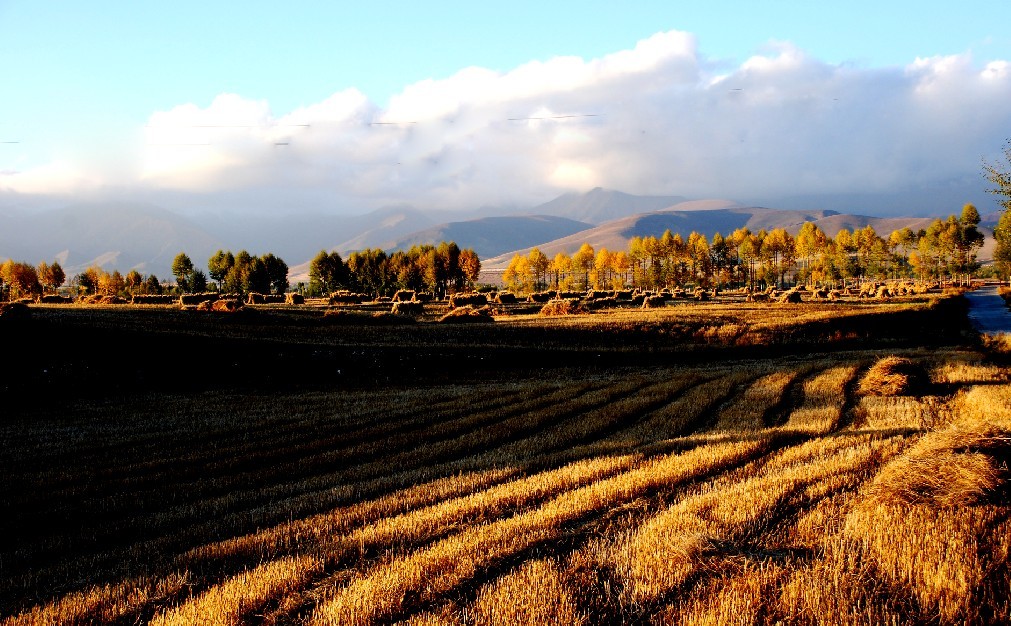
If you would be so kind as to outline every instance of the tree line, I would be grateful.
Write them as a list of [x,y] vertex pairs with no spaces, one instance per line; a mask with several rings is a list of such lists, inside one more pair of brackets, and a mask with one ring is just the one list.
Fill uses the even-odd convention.
[[[441,297],[449,293],[474,288],[482,266],[478,255],[471,249],[460,249],[455,242],[443,242],[438,245],[419,245],[389,254],[380,249],[368,249],[351,253],[345,261],[338,252],[321,251],[310,263],[309,286],[300,284],[296,287],[306,295],[326,295],[339,290],[348,290],[380,296],[389,295],[400,289],[431,292]],[[176,255],[170,267],[175,283],[163,283],[154,274],[144,275],[135,269],[124,275],[117,270],[109,272],[95,265],[70,278],[69,285],[79,295],[127,296],[140,294],[195,293],[211,289],[227,293],[284,293],[291,288],[288,279],[289,267],[281,258],[271,253],[255,256],[244,250],[234,253],[228,250],[218,250],[208,259],[206,272],[195,265],[185,251]],[[13,300],[55,291],[67,282],[67,276],[58,262],[36,265],[9,260],[0,266],[0,300]]]
[[626,250],[612,251],[584,243],[574,254],[559,253],[550,259],[536,247],[525,255],[514,255],[502,277],[507,288],[523,293],[547,289],[621,289],[628,288],[655,289],[696,286],[705,288],[730,285],[783,286],[786,281],[826,284],[852,278],[875,279],[900,278],[936,279],[953,274],[968,274],[979,268],[975,255],[985,239],[979,230],[980,216],[974,205],[966,203],[960,215],[934,221],[928,228],[915,232],[906,227],[881,237],[872,226],[852,230],[842,229],[831,238],[813,222],[805,222],[795,237],[783,228],[754,232],[740,227],[726,237],[717,232],[710,238],[694,231],[685,238],[668,230],[661,236],[632,237]]
[[430,292],[440,298],[450,293],[473,288],[479,277],[481,265],[478,255],[471,249],[460,249],[455,242],[443,242],[438,245],[416,245],[405,251],[396,251],[390,254],[380,249],[367,249],[351,253],[345,261],[338,252],[320,251],[310,262],[307,296],[319,296],[342,290],[346,290],[383,296],[391,295],[401,289]]

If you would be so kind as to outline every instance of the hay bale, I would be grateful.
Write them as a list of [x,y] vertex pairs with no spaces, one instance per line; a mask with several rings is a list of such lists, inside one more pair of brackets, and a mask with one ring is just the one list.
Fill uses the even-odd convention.
[[593,311],[608,308],[614,308],[618,306],[619,301],[614,297],[609,297],[607,298],[600,298],[591,300],[585,304],[587,310]]
[[694,292],[693,297],[696,301],[708,301],[711,297],[710,293],[700,288]]
[[219,294],[215,293],[201,293],[197,294],[182,294],[179,298],[178,303],[183,306],[190,305],[198,305],[203,302],[212,302],[218,299]]
[[414,299],[419,302],[425,303],[432,302],[435,298],[434,294],[427,292],[417,292]]
[[860,380],[857,390],[858,394],[868,396],[883,396],[918,395],[929,388],[929,378],[922,366],[906,358],[894,356],[888,356],[877,361]]
[[439,319],[439,323],[487,323],[494,322],[491,311],[486,307],[476,308],[471,305],[466,305],[454,308]]
[[449,305],[451,309],[468,306],[473,307],[478,307],[486,305],[488,302],[487,296],[482,293],[465,293],[461,294],[454,294],[450,296]]
[[633,292],[630,290],[621,290],[615,292],[615,299],[624,301],[628,301],[632,300],[633,296]]
[[509,292],[499,292],[495,298],[495,302],[499,304],[513,304],[517,303],[518,299],[515,295]]
[[880,285],[875,292],[874,297],[878,299],[888,299],[892,297],[892,292],[890,288],[886,285]]
[[645,294],[636,294],[631,298],[630,303],[633,307],[639,307],[643,306],[645,300],[648,296]]
[[128,303],[126,299],[119,296],[104,295],[100,299],[97,304],[108,305],[119,305]]
[[548,302],[554,298],[554,295],[550,292],[540,292],[536,293],[531,293],[528,297],[528,301],[530,302],[543,304]]
[[815,289],[811,292],[812,298],[817,299],[828,299],[829,293],[827,289],[823,287]]
[[47,304],[63,304],[72,303],[73,299],[56,294],[45,294],[38,296],[35,300],[36,303]]
[[329,305],[333,306],[337,304],[360,304],[366,300],[366,296],[363,294],[352,292],[345,290],[330,293],[329,300]]
[[392,305],[391,313],[397,315],[417,316],[423,313],[424,305],[422,302],[414,301],[394,301]]
[[547,316],[559,316],[579,314],[587,312],[586,308],[575,298],[559,299],[551,300],[542,307],[540,311],[540,315]]
[[393,297],[393,303],[406,302],[414,300],[416,295],[415,291],[403,289],[396,292]]
[[305,299],[303,295],[298,293],[291,292],[285,294],[285,304],[292,305],[305,305]]
[[246,303],[250,305],[254,305],[263,304],[266,302],[264,295],[260,293],[254,292],[248,293]]
[[828,299],[831,301],[838,301],[843,294],[840,290],[834,289],[828,292]]
[[169,294],[134,294],[131,299],[131,304],[138,305],[167,305],[175,303],[178,299],[177,297]]
[[800,292],[792,289],[785,292],[778,298],[778,302],[782,304],[794,304],[802,302],[802,298]]
[[0,319],[7,321],[27,320],[32,316],[28,305],[22,302],[9,302],[0,304]]
[[230,300],[220,300],[220,299],[210,303],[210,310],[216,312],[222,312],[233,313],[239,311],[242,307],[242,303],[238,300],[228,299]]
[[762,292],[748,294],[746,298],[746,302],[770,302],[770,294],[763,292]]
[[665,306],[667,299],[662,295],[651,295],[644,298],[642,305],[642,309],[661,308]]

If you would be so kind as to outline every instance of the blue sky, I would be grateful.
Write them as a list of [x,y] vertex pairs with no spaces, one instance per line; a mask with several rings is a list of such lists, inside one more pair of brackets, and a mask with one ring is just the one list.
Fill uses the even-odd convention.
[[[504,76],[530,64],[573,55],[588,63],[637,46],[657,34],[677,31],[691,35],[698,96],[720,75],[740,76],[752,56],[772,59],[788,48],[803,57],[807,72],[829,71],[841,86],[858,74],[871,103],[872,84],[898,84],[917,59],[957,58],[966,74],[983,72],[991,62],[1011,59],[1011,2],[755,2],[471,2],[212,2],[42,1],[0,0],[0,142],[0,159],[0,187],[44,194],[46,181],[66,175],[94,186],[150,189],[152,178],[125,172],[142,158],[145,131],[156,115],[190,104],[205,110],[223,93],[267,106],[261,117],[275,123],[294,111],[322,103],[353,88],[367,100],[373,121],[396,109],[397,98],[426,81],[447,81],[473,66]],[[535,186],[532,196],[547,194],[584,179],[560,180]],[[981,154],[997,153],[1011,128],[995,128],[992,150],[980,145]],[[609,110],[607,100],[593,95],[580,104]],[[543,109],[559,113],[564,102],[543,100]],[[345,193],[361,204],[369,192],[359,189]],[[442,198],[453,182],[442,181],[432,201]],[[156,187],[186,187],[175,177],[171,183],[159,178]],[[614,107],[626,106],[627,94],[614,94]],[[28,186],[26,173],[47,170]],[[478,106],[461,95],[462,106],[469,111]],[[661,191],[659,184],[627,191]],[[53,193],[75,185],[53,183]],[[195,143],[226,141],[217,135]],[[915,170],[931,169],[922,163],[908,163]],[[347,151],[328,158],[351,158]],[[375,203],[399,199],[383,196]]]

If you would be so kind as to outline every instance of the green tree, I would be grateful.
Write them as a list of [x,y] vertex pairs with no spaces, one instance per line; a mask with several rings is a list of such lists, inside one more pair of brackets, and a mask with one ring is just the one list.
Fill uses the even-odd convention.
[[186,292],[192,292],[191,285],[191,281],[194,270],[194,266],[191,260],[185,253],[181,252],[174,259],[171,268],[172,273],[175,278],[180,289]]
[[220,290],[224,280],[232,266],[235,264],[235,256],[229,251],[219,250],[208,259],[208,271],[210,279],[215,282]]
[[1002,152],[1007,165],[992,164],[984,162],[983,169],[986,180],[992,185],[987,191],[1002,198],[998,201],[1004,210],[994,231],[996,246],[994,253],[994,259],[999,271],[1005,276],[1011,275],[1011,216],[1008,215],[1011,211],[1011,139],[1008,139]]
[[289,269],[286,263],[280,258],[271,253],[267,253],[260,258],[266,269],[267,277],[270,290],[277,294],[283,294],[288,290],[289,286],[288,275]]
[[1000,217],[998,223],[994,229],[994,235],[997,242],[994,252],[994,261],[1001,276],[1006,278],[1011,276],[1011,210],[1005,210]]
[[976,262],[976,253],[984,244],[984,234],[977,229],[981,219],[978,211],[972,203],[966,203],[963,208],[959,221],[960,231],[956,247],[958,271],[969,273],[979,268]]
[[348,286],[348,270],[340,254],[335,251],[329,253],[322,249],[311,261],[309,273],[310,281],[310,291],[315,294],[327,295],[341,287]]

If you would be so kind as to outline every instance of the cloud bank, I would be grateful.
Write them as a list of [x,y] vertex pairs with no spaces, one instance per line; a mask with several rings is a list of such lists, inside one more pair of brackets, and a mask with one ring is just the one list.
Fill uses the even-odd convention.
[[273,112],[269,103],[223,93],[206,107],[184,104],[151,114],[130,171],[89,173],[65,163],[42,171],[0,174],[0,186],[26,193],[88,185],[138,191],[240,197],[247,203],[335,211],[360,210],[398,203],[448,208],[538,203],[565,191],[601,186],[636,193],[744,199],[859,192],[886,192],[971,179],[984,187],[979,168],[983,158],[996,158],[1011,127],[1011,63],[996,60],[980,67],[969,54],[917,59],[906,67],[868,68],[822,63],[788,43],[777,43],[733,68],[703,57],[692,34],[674,31],[657,34],[631,48],[597,59],[566,57],[531,62],[504,73],[470,66],[447,78],[408,85],[383,108],[355,89],[343,90],[318,103],[288,112]]

